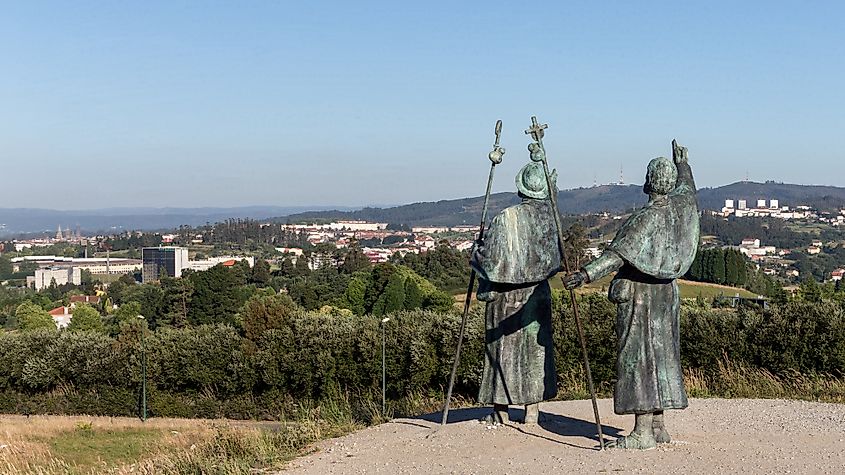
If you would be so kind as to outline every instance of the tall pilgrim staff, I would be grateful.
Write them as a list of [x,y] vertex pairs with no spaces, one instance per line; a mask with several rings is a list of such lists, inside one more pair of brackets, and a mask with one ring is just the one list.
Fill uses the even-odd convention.
[[[566,274],[570,273],[569,264],[565,258],[564,238],[557,201],[557,193],[551,178],[544,147],[542,141],[547,124],[538,124],[536,116],[531,116],[532,126],[524,132],[536,141],[528,147],[532,153],[539,151],[541,156],[553,214],[558,236],[559,249]],[[585,339],[581,323],[579,310],[574,289],[569,291],[583,358],[583,364],[591,397],[601,451],[605,446],[596,395],[593,382]]]
[[[450,403],[456,375],[457,369],[459,365],[461,349],[465,334],[465,329],[472,298],[472,294],[476,277],[476,273],[475,268],[471,270],[460,327],[455,357],[449,381],[441,422],[441,426],[446,424],[448,416]],[[478,240],[482,240],[486,224],[488,207],[495,167],[502,162],[505,149],[499,146],[502,124],[502,120],[497,120],[495,127],[495,142],[488,157],[491,162],[483,208],[481,222],[479,227]]]

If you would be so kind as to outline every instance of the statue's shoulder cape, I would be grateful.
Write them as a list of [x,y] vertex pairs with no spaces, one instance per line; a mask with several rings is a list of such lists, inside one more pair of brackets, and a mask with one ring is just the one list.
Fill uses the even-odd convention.
[[526,200],[521,203],[504,209],[493,219],[483,238],[483,244],[474,250],[471,264],[481,278],[493,282],[511,284],[539,282],[552,276],[559,271],[561,262],[558,244],[558,236],[549,202],[542,200]]
[[680,277],[687,272],[695,257],[699,241],[699,214],[695,194],[684,188],[670,194],[664,203],[649,203],[643,208],[633,213],[620,229],[609,248],[617,253],[628,263],[644,273],[660,279],[672,279]]

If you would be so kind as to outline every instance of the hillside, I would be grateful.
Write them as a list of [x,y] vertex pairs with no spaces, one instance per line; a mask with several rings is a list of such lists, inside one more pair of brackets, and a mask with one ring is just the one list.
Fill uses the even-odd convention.
[[[390,208],[367,208],[350,212],[332,211],[299,213],[285,217],[284,220],[294,221],[313,218],[332,219],[353,219],[413,225],[449,225],[475,224],[480,220],[483,204],[483,196],[478,197],[417,203]],[[605,211],[620,212],[640,206],[646,202],[647,197],[642,192],[642,187],[638,185],[605,185],[596,187],[559,191],[558,202],[562,214],[580,214]],[[515,193],[497,193],[490,196],[491,215],[508,206],[518,203],[520,199]]]
[[[449,225],[474,224],[479,221],[483,204],[483,196],[478,197],[417,203],[388,208],[366,208],[352,212],[332,211],[297,213],[279,219],[285,221],[307,220],[312,218],[333,219],[353,219],[413,225]],[[830,211],[845,207],[845,188],[826,186],[774,183],[739,182],[715,188],[701,188],[698,193],[699,202],[702,208],[717,210],[722,208],[725,199],[745,199],[752,207],[758,199],[778,199],[781,206],[807,205]],[[580,214],[602,212],[623,212],[643,205],[647,199],[640,185],[604,185],[595,187],[559,191],[558,202],[562,214]],[[519,199],[515,193],[498,193],[491,196],[490,211],[494,214],[505,207],[517,203]]]
[[[55,233],[57,226],[74,229],[78,227],[87,232],[97,231],[170,229],[183,225],[193,226],[235,218],[271,219],[282,222],[318,219],[352,219],[412,225],[450,225],[475,224],[479,221],[483,204],[483,196],[467,198],[416,203],[386,208],[367,207],[359,210],[351,207],[328,208],[312,207],[260,206],[233,208],[118,208],[66,211],[42,209],[0,208],[0,235],[14,235],[26,233]],[[726,186],[699,189],[699,202],[704,209],[721,209],[725,199],[745,199],[752,207],[758,199],[778,199],[781,206],[806,205],[829,211],[845,208],[845,188],[831,186],[803,185],[776,183],[737,182]],[[647,198],[640,185],[603,185],[594,187],[563,190],[558,193],[561,214],[572,215],[601,212],[621,213],[643,205]],[[490,202],[491,215],[520,201],[514,192],[492,194]]]
[[738,182],[715,188],[701,188],[698,193],[700,205],[706,209],[721,209],[725,199],[745,199],[749,206],[755,206],[757,199],[778,199],[781,206],[788,206],[807,205],[825,211],[830,211],[841,209],[845,204],[845,188],[840,187],[816,185],[802,185],[768,182],[763,183],[751,182]]

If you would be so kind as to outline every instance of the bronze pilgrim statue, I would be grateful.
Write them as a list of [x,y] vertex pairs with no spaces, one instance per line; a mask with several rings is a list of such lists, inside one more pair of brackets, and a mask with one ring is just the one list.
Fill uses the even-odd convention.
[[531,161],[522,168],[515,179],[521,202],[502,211],[493,219],[481,242],[476,245],[470,263],[479,276],[478,300],[485,302],[485,355],[479,399],[480,404],[493,404],[493,411],[487,420],[496,423],[508,422],[508,405],[525,406],[525,424],[538,423],[539,402],[553,398],[557,393],[552,332],[552,314],[551,293],[548,279],[560,271],[561,257],[558,248],[558,236],[552,216],[548,187],[539,150],[531,149]]
[[614,445],[621,448],[647,449],[671,440],[664,421],[664,409],[684,409],[688,405],[680,359],[679,326],[679,291],[675,280],[686,273],[694,259],[699,241],[699,218],[695,186],[686,150],[673,141],[673,161],[662,157],[653,159],[648,166],[644,191],[649,197],[648,204],[630,216],[602,255],[564,279],[565,287],[572,289],[618,270],[610,285],[609,299],[618,305],[616,325],[618,352],[616,365],[617,379],[614,390],[614,409],[617,414],[632,414],[636,416],[634,429],[628,436],[618,439]]

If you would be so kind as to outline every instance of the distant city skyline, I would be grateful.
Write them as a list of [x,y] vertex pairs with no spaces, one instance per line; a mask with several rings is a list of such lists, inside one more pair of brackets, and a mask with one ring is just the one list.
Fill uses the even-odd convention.
[[688,148],[698,186],[717,186],[743,180],[845,186],[845,175],[836,173],[845,159],[845,35],[836,25],[845,19],[845,5],[838,2],[708,2],[697,5],[662,2],[636,3],[512,2],[318,2],[182,3],[153,1],[134,5],[104,2],[22,2],[5,5],[0,25],[0,155],[3,161],[0,208],[90,209],[116,207],[360,206],[370,204],[399,204],[482,195],[496,118],[504,121],[502,144],[508,151],[496,173],[494,191],[514,191],[514,174],[527,160],[525,129],[532,115],[549,124],[545,144],[562,189],[619,181],[620,166],[626,183],[641,183],[649,158],[670,155],[673,137]]

